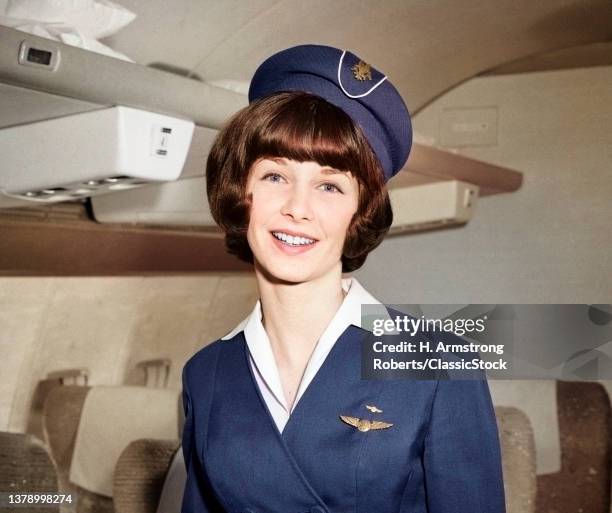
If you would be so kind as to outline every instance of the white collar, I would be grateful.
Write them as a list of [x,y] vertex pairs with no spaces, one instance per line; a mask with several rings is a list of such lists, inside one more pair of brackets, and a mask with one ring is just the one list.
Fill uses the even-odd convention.
[[[293,406],[295,406],[338,339],[350,324],[362,328],[361,304],[377,305],[375,309],[377,316],[383,316],[389,318],[386,308],[364,288],[354,277],[342,279],[342,287],[347,293],[340,307],[319,339],[305,369]],[[261,301],[258,300],[250,315],[246,318],[228,334],[221,339],[228,340],[243,331],[252,361],[265,384],[281,406],[286,409],[284,395],[279,373],[268,336],[262,324]]]

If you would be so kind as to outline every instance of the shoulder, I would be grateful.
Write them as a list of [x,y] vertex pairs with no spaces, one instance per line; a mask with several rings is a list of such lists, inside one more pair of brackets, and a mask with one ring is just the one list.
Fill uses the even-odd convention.
[[183,368],[183,387],[193,388],[210,379],[214,379],[218,359],[223,347],[229,344],[233,344],[237,339],[240,334],[236,334],[235,336],[229,339],[226,338],[218,339],[206,345],[188,359]]

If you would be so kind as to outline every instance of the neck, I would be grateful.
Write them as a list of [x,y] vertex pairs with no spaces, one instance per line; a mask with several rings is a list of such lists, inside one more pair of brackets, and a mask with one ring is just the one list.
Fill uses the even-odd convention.
[[342,288],[341,264],[334,271],[313,280],[298,283],[284,282],[270,279],[256,267],[256,275],[260,296],[263,317],[262,322],[268,336],[277,361],[281,362],[291,367],[301,367],[305,366],[317,342],[342,304],[345,294]]

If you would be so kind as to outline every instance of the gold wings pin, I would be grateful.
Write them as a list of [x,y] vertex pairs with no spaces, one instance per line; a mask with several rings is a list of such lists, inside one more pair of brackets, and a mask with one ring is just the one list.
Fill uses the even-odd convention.
[[359,431],[366,432],[370,430],[376,430],[385,429],[394,425],[391,423],[380,421],[373,421],[366,419],[360,419],[352,416],[340,415],[340,419],[347,424],[357,428]]

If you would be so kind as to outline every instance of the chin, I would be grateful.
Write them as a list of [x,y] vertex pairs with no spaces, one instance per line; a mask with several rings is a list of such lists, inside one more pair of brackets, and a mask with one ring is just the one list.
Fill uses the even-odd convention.
[[276,283],[301,283],[315,280],[325,274],[333,271],[333,267],[326,270],[322,270],[316,266],[312,260],[309,262],[288,262],[271,258],[263,261],[256,260],[255,268],[264,275],[269,282]]
[[310,281],[315,277],[312,271],[304,268],[297,268],[297,266],[289,266],[283,267],[277,266],[271,270],[270,267],[260,265],[259,268],[271,282],[280,283],[300,283]]

